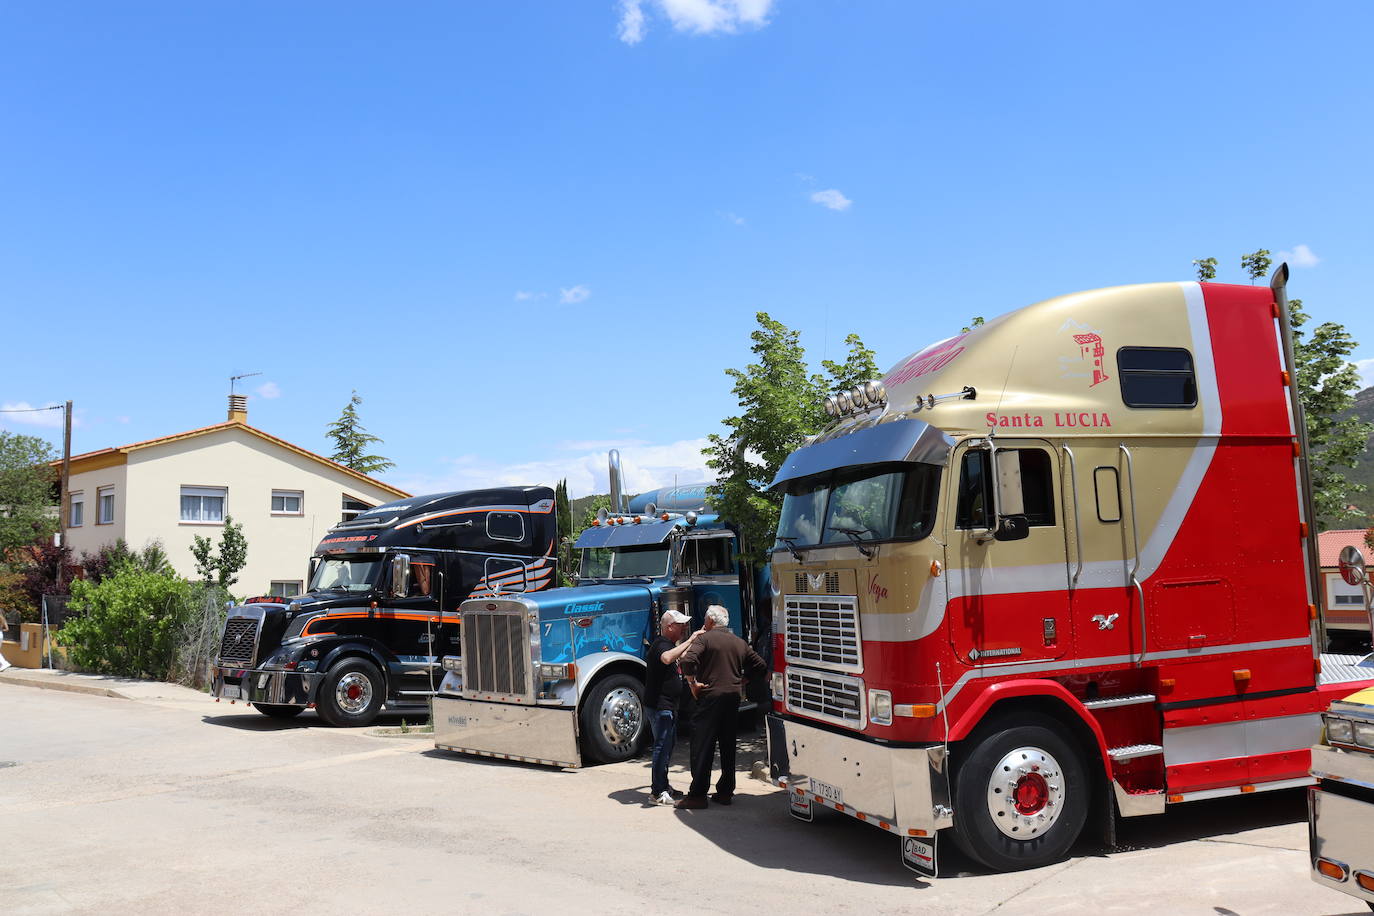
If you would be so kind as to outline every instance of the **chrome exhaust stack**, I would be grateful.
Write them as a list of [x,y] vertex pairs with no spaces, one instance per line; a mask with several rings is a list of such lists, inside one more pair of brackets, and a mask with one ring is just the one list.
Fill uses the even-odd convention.
[[622,477],[619,453],[617,449],[610,449],[608,459],[608,474],[612,511],[619,514],[627,511],[623,500],[622,485]]

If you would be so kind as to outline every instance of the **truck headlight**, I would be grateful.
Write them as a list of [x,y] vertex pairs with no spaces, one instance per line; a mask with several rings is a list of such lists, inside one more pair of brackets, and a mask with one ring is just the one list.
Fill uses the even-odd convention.
[[1354,743],[1354,728],[1351,720],[1328,715],[1323,715],[1328,743],[1349,745]]
[[874,724],[887,725],[892,724],[892,698],[890,692],[885,690],[869,689],[868,694],[869,708],[868,715],[869,721]]
[[461,672],[461,656],[445,656],[442,660],[442,667],[445,671],[456,672]]
[[783,673],[779,672],[773,672],[771,676],[771,689],[773,700],[782,701],[785,699],[785,681]]
[[1363,748],[1374,750],[1374,723],[1358,721],[1354,723],[1354,743]]
[[556,681],[574,679],[576,675],[576,665],[571,663],[549,664],[541,663],[540,668],[540,678],[547,681]]

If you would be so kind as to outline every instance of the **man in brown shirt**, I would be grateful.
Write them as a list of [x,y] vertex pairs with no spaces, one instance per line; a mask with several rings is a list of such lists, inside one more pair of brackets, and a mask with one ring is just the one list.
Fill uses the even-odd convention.
[[714,605],[708,608],[703,629],[680,659],[681,668],[688,677],[697,703],[690,746],[691,785],[687,794],[674,805],[680,809],[706,808],[715,748],[719,745],[721,772],[712,800],[725,805],[731,804],[736,785],[735,770],[738,715],[741,689],[747,677],[766,675],[766,663],[747,643],[728,629],[729,613],[724,607]]

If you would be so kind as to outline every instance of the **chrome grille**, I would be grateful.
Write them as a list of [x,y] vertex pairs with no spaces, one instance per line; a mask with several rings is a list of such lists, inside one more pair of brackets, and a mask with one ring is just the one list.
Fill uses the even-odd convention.
[[226,621],[219,652],[219,665],[224,666],[236,666],[249,667],[253,664],[258,632],[258,622],[257,618],[231,617]]
[[794,574],[795,591],[801,594],[823,594],[838,595],[840,590],[839,573],[831,571],[819,574],[808,574],[804,572],[798,572]]
[[863,683],[860,679],[816,671],[787,667],[786,672],[786,708],[792,712],[858,729],[864,728]]
[[856,597],[851,596],[813,598],[789,595],[785,599],[785,660],[841,671],[861,672],[863,668]]
[[526,621],[526,612],[523,606],[507,607],[495,611],[463,609],[461,626],[461,641],[464,676],[463,686],[465,693],[497,694],[532,701],[530,629]]

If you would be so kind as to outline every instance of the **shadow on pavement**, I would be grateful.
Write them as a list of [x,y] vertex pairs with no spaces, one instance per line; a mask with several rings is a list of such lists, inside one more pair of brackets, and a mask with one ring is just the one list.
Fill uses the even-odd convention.
[[[326,723],[312,710],[307,710],[295,718],[285,719],[274,718],[258,712],[246,704],[242,706],[229,706],[230,710],[242,708],[242,712],[231,712],[227,710],[220,714],[202,716],[202,722],[211,725],[248,731],[268,732],[309,728],[324,728],[346,733],[356,731],[360,732],[364,729],[336,729]],[[395,725],[406,719],[413,721],[418,717],[413,713],[381,713],[369,726],[380,726]]]
[[1253,795],[1234,796],[1179,805],[1160,815],[1118,820],[1116,852],[1155,848],[1184,841],[1205,839],[1269,827],[1305,822],[1307,816],[1306,791],[1303,787]]

